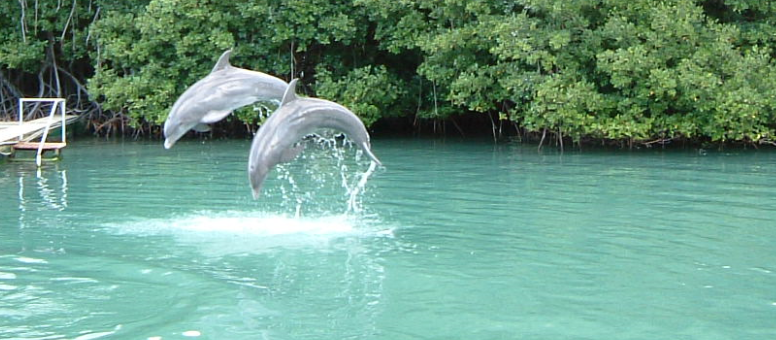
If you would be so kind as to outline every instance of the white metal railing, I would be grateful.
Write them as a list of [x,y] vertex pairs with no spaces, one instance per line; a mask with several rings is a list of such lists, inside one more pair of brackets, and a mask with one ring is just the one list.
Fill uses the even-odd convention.
[[[24,103],[29,102],[51,102],[52,104],[49,114],[48,119],[39,143],[36,158],[36,163],[39,168],[42,163],[42,151],[47,138],[50,127],[53,122],[54,115],[58,108],[60,109],[61,117],[61,139],[62,143],[66,143],[66,124],[65,120],[66,100],[63,98],[19,98],[19,126],[23,125],[24,115]],[[19,142],[24,138],[20,131]]]

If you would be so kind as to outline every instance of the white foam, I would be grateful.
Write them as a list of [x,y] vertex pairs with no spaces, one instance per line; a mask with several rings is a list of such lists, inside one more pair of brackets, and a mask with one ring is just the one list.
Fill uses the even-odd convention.
[[89,340],[101,338],[111,335],[115,333],[115,331],[110,331],[108,332],[104,332],[90,333],[79,336],[73,339],[76,340]]
[[28,264],[46,264],[49,262],[48,261],[41,259],[32,258],[26,257],[19,257],[15,258],[16,261]]
[[11,285],[1,284],[0,282],[0,291],[9,291],[14,290],[18,288],[17,286]]
[[90,278],[70,277],[61,277],[57,278],[52,278],[48,279],[51,281],[62,282],[85,283],[98,283],[99,281]]
[[202,215],[188,216],[173,220],[165,220],[162,224],[169,224],[170,230],[175,230],[206,233],[219,233],[224,234],[228,233],[246,235],[272,236],[294,234],[322,235],[347,233],[353,231],[352,221],[344,216],[335,216],[315,218],[296,218],[279,215],[255,215],[245,214],[236,216],[224,215]]
[[106,229],[119,234],[129,234],[145,236],[171,236],[179,243],[196,246],[206,254],[214,256],[242,253],[261,253],[271,249],[285,248],[326,249],[333,240],[345,237],[381,236],[356,217],[345,215],[310,217],[294,217],[285,215],[255,212],[240,212],[234,211],[213,213],[206,210],[186,215],[163,218],[128,221],[124,223],[105,225]]
[[12,273],[0,272],[0,280],[12,280],[17,278],[17,277],[15,273]]
[[185,215],[171,216],[167,218],[144,219],[130,220],[120,223],[114,223],[103,225],[119,233],[138,234],[167,234],[179,232],[225,234],[257,235],[266,236],[296,234],[300,233],[321,235],[346,233],[354,230],[354,220],[346,215],[342,215],[307,218],[301,218],[275,214],[236,212],[217,212],[201,211]]
[[114,334],[121,329],[122,329],[122,325],[117,325],[114,329],[113,331],[97,332],[93,332],[89,331],[83,332],[83,334],[73,339],[74,340],[91,340],[106,337]]

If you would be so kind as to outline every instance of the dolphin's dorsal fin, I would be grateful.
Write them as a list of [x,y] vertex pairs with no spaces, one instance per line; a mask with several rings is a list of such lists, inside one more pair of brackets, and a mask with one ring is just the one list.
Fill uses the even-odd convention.
[[219,58],[217,62],[211,72],[212,73],[228,67],[231,66],[229,60],[230,55],[232,51],[232,49],[228,49],[230,50],[225,51]]
[[296,92],[296,83],[297,85],[298,78],[294,78],[288,85],[286,90],[285,91],[281,102],[281,106],[287,103],[296,99],[297,99]]

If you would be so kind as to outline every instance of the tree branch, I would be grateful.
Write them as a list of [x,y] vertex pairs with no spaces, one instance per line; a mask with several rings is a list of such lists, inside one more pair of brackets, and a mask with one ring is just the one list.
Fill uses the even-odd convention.
[[72,20],[73,17],[76,9],[76,0],[73,0],[73,2],[71,10],[68,18],[62,31],[61,38],[60,36],[60,41],[64,42],[64,39],[69,25]]
[[55,81],[56,89],[56,97],[59,98],[62,96],[61,85],[59,74],[59,67],[57,66],[55,53],[54,52],[54,41],[49,41],[49,54],[50,62],[52,67],[53,77]]
[[25,12],[26,6],[26,0],[18,0],[20,4],[21,14],[20,20],[21,28],[22,40],[25,44],[26,42],[26,27],[25,23],[26,11]]
[[[85,44],[88,45],[89,41],[91,38],[92,31],[91,27],[93,27],[96,21],[97,21],[100,14],[101,7],[97,7],[97,9],[94,16],[92,21],[89,26],[87,35],[85,40]],[[91,2],[90,5],[91,7]]]

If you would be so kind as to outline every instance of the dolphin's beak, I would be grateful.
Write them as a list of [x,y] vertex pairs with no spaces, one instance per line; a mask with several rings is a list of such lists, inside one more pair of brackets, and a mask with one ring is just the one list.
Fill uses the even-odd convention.
[[251,184],[253,199],[257,199],[260,197],[264,179],[266,178],[267,174],[266,172],[257,171],[249,168],[249,180]]
[[166,140],[165,138],[164,147],[165,149],[169,149],[173,146],[175,142],[172,140],[168,138]]

